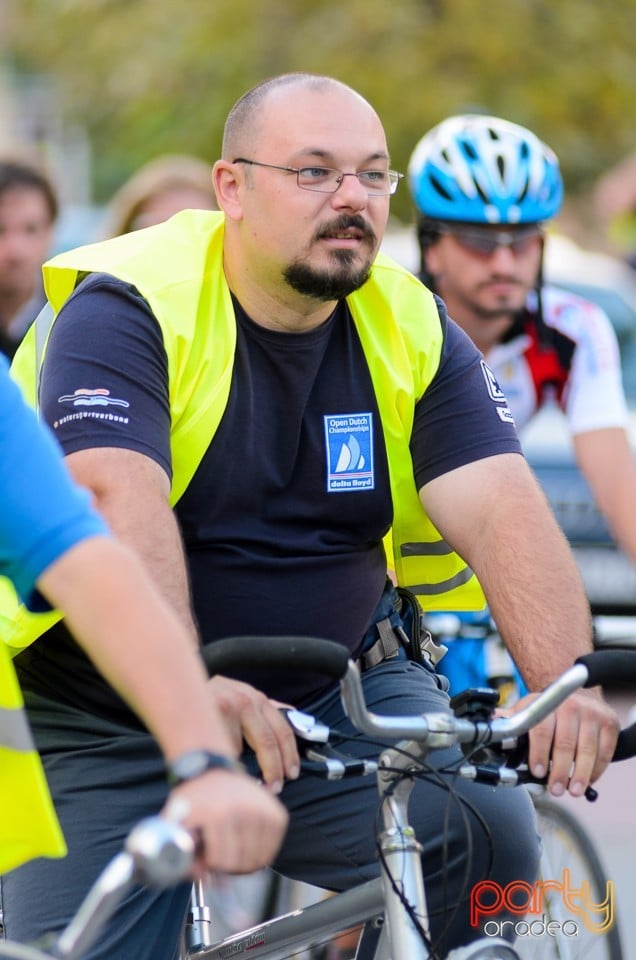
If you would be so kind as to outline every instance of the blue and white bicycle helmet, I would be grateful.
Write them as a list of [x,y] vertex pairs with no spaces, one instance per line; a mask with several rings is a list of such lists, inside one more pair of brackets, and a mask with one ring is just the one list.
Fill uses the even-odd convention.
[[409,185],[414,202],[420,214],[427,219],[489,224],[518,224],[542,222],[553,217],[560,209],[563,197],[563,186],[556,155],[530,131],[514,123],[494,117],[476,114],[447,118],[422,137],[412,153],[408,169]]

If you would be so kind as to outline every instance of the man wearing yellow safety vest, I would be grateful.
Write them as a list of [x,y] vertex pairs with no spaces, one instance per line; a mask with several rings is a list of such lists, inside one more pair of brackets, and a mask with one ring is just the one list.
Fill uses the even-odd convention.
[[[17,386],[8,378],[5,359],[0,359],[0,574],[8,577],[32,609],[43,609],[49,600],[62,608],[78,642],[154,732],[169,762],[189,750],[202,748],[233,758],[237,752],[229,727],[205,685],[205,673],[181,624],[161,598],[134,554],[109,536],[105,523],[91,506],[87,494],[72,483],[53,440],[23,401]],[[67,850],[22,705],[22,698],[7,646],[0,646],[0,874],[36,857],[63,857]],[[220,770],[210,774],[207,794],[192,784],[179,787],[180,798],[191,804],[187,824],[201,831],[205,841],[199,863],[210,868],[249,870],[267,863],[278,847],[286,821],[284,808],[247,777]]]
[[[473,346],[418,279],[377,253],[400,174],[390,169],[385,134],[376,112],[356,91],[330,78],[294,73],[263,82],[239,100],[227,118],[222,153],[212,172],[220,213],[185,211],[161,225],[61,255],[45,266],[45,288],[55,318],[44,355],[38,401],[78,480],[91,489],[115,532],[135,548],[185,624],[203,645],[231,635],[245,646],[243,680],[349,734],[347,752],[369,754],[343,714],[336,688],[322,677],[257,670],[250,665],[249,635],[317,635],[341,642],[360,663],[368,706],[386,714],[449,709],[445,687],[408,624],[412,609],[387,581],[384,539],[390,529],[397,581],[427,608],[466,609],[488,601],[532,691],[542,686],[592,645],[587,604],[571,555],[523,458],[505,399]],[[24,905],[29,895],[41,902],[56,891],[49,918],[58,923],[70,912],[86,879],[85,862],[114,850],[130,820],[152,796],[159,768],[129,712],[100,679],[59,622],[29,645],[39,627],[18,617],[12,632],[28,713],[41,741],[54,795],[63,794],[76,853],[61,864],[29,865],[8,886],[7,916],[25,938],[46,926]],[[429,888],[433,936],[450,921],[447,948],[475,938],[466,904],[454,902],[484,874],[493,851],[493,881],[534,881],[539,854],[531,807],[525,795],[466,784],[456,790],[480,812],[471,827],[435,783],[416,782],[411,806]],[[378,873],[373,827],[378,795],[367,780],[328,784],[301,777],[281,787],[291,824],[275,866],[283,872],[329,889],[343,889]],[[550,789],[578,794],[604,771],[615,740],[618,720],[599,695],[578,694],[533,736],[531,764],[551,768]],[[126,905],[92,957],[172,959],[188,891],[181,891],[181,908],[166,916],[146,893]],[[16,357],[15,375],[34,400],[39,349],[36,331]],[[81,742],[80,784],[69,778]]]

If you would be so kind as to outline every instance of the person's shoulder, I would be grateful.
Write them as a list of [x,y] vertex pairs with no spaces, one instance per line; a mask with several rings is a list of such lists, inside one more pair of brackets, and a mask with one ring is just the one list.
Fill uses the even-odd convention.
[[596,302],[566,288],[549,284],[542,287],[542,301],[546,320],[557,319],[562,313],[571,316],[579,316],[583,319],[598,318],[609,322],[605,312]]
[[563,333],[571,339],[578,340],[583,333],[604,332],[612,329],[611,322],[603,309],[596,303],[574,292],[564,288],[552,285],[546,285],[542,290],[542,304],[544,321],[549,326]]

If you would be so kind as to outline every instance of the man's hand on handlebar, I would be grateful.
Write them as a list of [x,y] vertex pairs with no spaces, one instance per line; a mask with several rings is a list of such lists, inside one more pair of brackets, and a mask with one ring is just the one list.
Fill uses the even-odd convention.
[[163,812],[168,818],[179,822],[198,839],[198,850],[192,877],[203,877],[208,870],[232,873],[248,873],[269,865],[277,854],[285,834],[288,820],[287,812],[279,800],[248,774],[213,769],[173,789]]
[[276,794],[281,791],[285,779],[297,779],[300,769],[300,760],[293,731],[279,708],[283,705],[269,699],[265,695],[248,684],[216,674],[209,682],[209,689],[224,717],[233,739],[236,752],[240,754],[244,741],[255,751],[263,780],[270,790]]
[[[553,796],[560,796],[567,791],[574,797],[582,796],[589,785],[599,779],[612,759],[620,724],[617,715],[596,689],[574,692],[558,709],[530,731],[529,767],[534,776],[541,777],[548,771],[548,787]],[[530,694],[523,698],[510,710],[501,713],[515,713],[536,698],[536,694]]]

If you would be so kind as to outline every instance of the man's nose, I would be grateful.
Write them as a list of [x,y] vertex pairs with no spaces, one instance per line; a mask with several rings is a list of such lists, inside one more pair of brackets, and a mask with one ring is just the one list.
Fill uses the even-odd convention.
[[496,265],[502,269],[508,270],[516,265],[517,259],[516,255],[511,246],[506,244],[498,244],[493,251],[489,258],[491,263]]
[[338,188],[333,195],[333,201],[335,206],[363,209],[367,205],[369,197],[366,189],[362,184],[356,174],[352,173],[344,173]]

